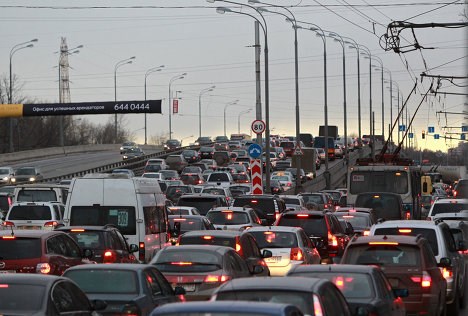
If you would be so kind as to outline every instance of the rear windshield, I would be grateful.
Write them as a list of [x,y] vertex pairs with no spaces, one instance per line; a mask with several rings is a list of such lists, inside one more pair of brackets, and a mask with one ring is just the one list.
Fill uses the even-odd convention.
[[19,205],[17,206],[13,206],[10,211],[8,215],[8,220],[52,220],[52,214],[51,210],[48,206],[34,205],[29,206],[27,205]]
[[364,244],[347,248],[347,254],[342,263],[353,264],[373,265],[373,264],[381,266],[415,266],[419,267],[421,261],[419,248],[415,246],[405,245],[369,245]]
[[310,215],[307,217],[298,217],[297,214],[284,214],[280,219],[277,226],[301,227],[305,231],[308,236],[315,236],[325,238],[327,238],[327,231],[328,233],[327,226],[324,216],[316,216]]
[[432,217],[433,216],[437,214],[444,213],[456,213],[461,211],[462,210],[468,210],[468,203],[436,203],[435,205],[434,203],[431,213]]
[[116,206],[73,206],[71,210],[70,222],[70,226],[103,226],[107,224],[113,224],[125,235],[136,235],[136,224],[135,209],[134,207]]
[[250,206],[251,208],[258,209],[264,212],[265,213],[273,213],[275,210],[275,203],[273,199],[263,199],[252,197],[239,197],[234,200],[233,205],[233,206],[237,206],[241,207],[246,206]]
[[90,268],[85,270],[75,270],[66,272],[64,276],[71,279],[76,282],[81,289],[87,294],[139,294],[139,289],[138,278],[135,271],[124,270],[120,269],[98,269],[94,270]]
[[[190,192],[190,188],[188,187],[181,187],[169,186],[166,190],[166,195],[174,195],[179,194],[179,195],[184,193],[188,193]],[[182,180],[182,177],[181,178]]]
[[153,264],[162,272],[206,272],[218,270],[222,268],[222,257],[218,254],[201,249],[200,250],[192,249],[189,250],[180,248],[169,251],[165,251],[161,253]]
[[307,203],[311,203],[323,204],[324,202],[322,196],[318,195],[302,195],[303,200]]
[[250,232],[256,240],[260,249],[265,248],[291,248],[298,247],[296,234],[291,232],[256,231],[254,232]]
[[432,250],[435,256],[439,255],[438,254],[438,245],[436,233],[434,229],[416,228],[408,228],[402,227],[396,228],[379,228],[375,230],[374,235],[405,235],[414,236],[421,235],[428,240]]
[[371,208],[375,210],[378,218],[382,218],[388,220],[398,219],[402,219],[400,204],[398,198],[394,196],[381,194],[377,195],[373,194],[363,194],[357,196],[355,206],[358,207]]
[[220,206],[217,198],[207,197],[194,197],[190,198],[184,197],[182,196],[178,201],[178,206],[189,206],[194,207],[198,209],[201,215],[206,215],[207,212],[212,208]]
[[213,182],[229,182],[230,180],[229,176],[225,173],[211,173],[209,176],[209,177],[208,181]]
[[212,194],[219,195],[225,195],[225,191],[223,189],[219,188],[207,188],[202,190],[202,193]]
[[20,190],[17,195],[16,201],[21,202],[32,202],[41,201],[45,202],[50,201],[59,201],[55,191],[53,190]]
[[[0,239],[0,260],[30,259],[33,258],[40,258],[42,253],[41,250],[41,240],[38,238],[17,238],[13,239]],[[2,296],[1,302],[4,298]]]
[[169,218],[169,223],[171,230],[174,230],[174,226],[178,226],[177,230],[181,233],[188,232],[186,231],[201,230],[203,227],[202,223],[199,219],[177,218]]
[[[0,280],[1,285],[0,288],[0,297],[2,298],[0,301],[0,309],[2,313],[16,315],[34,314],[41,309],[46,291],[46,287],[42,285],[16,284],[5,284]],[[21,296],[17,294],[21,292]]]
[[285,204],[300,205],[300,200],[296,198],[283,198],[285,197],[282,198],[285,203]]
[[238,225],[247,224],[250,222],[247,213],[243,212],[233,212],[218,211],[214,212],[209,212],[207,215],[208,219],[214,224],[219,225]]
[[181,245],[217,245],[235,248],[236,240],[234,237],[227,237],[211,236],[208,231],[206,235],[196,236],[181,236],[179,243]]
[[103,249],[105,248],[104,237],[101,232],[93,231],[77,232],[67,231],[68,234],[77,242],[81,249]]
[[350,223],[353,227],[354,228],[367,228],[371,226],[371,224],[369,218],[370,217],[359,215],[354,214],[350,215],[345,213],[335,212],[335,215],[339,218],[345,220]]

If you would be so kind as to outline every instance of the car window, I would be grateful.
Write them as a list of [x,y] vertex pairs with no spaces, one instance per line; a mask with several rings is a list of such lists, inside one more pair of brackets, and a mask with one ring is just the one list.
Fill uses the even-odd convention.
[[229,251],[226,255],[226,259],[228,260],[228,264],[230,268],[236,275],[240,276],[244,275],[249,274],[249,271],[247,266],[244,260],[234,251]]
[[52,220],[52,214],[51,210],[48,206],[36,205],[14,205],[10,210],[8,216],[8,220]]
[[421,257],[419,249],[417,246],[407,245],[402,245],[397,243],[394,245],[370,245],[362,244],[347,248],[347,256],[343,263],[369,265],[373,264],[381,266],[412,266],[419,267],[421,264]]
[[149,292],[153,296],[157,296],[162,294],[162,289],[159,283],[157,277],[149,270],[147,270],[143,272],[143,276],[145,280],[145,284]]
[[0,239],[0,252],[2,260],[14,260],[25,259],[40,258],[42,254],[41,239],[39,238],[19,238],[17,237],[13,239]]
[[63,243],[60,239],[59,236],[54,236],[48,239],[47,238],[46,245],[47,253],[50,254],[60,255],[65,256],[66,251],[65,247]]
[[291,248],[298,247],[296,234],[294,232],[280,231],[253,231],[255,232],[250,232],[254,237],[256,239],[257,243],[261,249],[266,248]]
[[324,310],[327,311],[327,316],[341,316],[350,314],[346,307],[347,307],[347,303],[344,299],[339,293],[332,285],[333,284],[329,284],[324,287],[324,291],[321,293],[322,303],[323,301]]
[[63,281],[58,283],[52,288],[51,295],[52,300],[59,313],[75,312],[82,311],[91,311],[89,301],[82,291],[72,283],[67,281]]
[[149,270],[151,274],[155,277],[158,282],[160,287],[161,287],[163,294],[167,296],[171,296],[175,294],[174,293],[173,289],[167,280],[162,274],[162,273],[155,268],[150,268]]
[[259,246],[258,245],[256,241],[253,237],[247,235],[247,239],[250,244],[251,252],[251,256],[257,258],[261,258],[262,256],[260,252]]
[[60,241],[63,245],[64,253],[65,256],[75,258],[81,258],[81,252],[79,247],[75,243],[72,238],[67,235],[61,235],[63,236],[58,236]]
[[448,227],[443,227],[442,230],[442,234],[443,234],[447,250],[451,252],[457,252],[455,242],[453,236]]
[[[301,227],[305,232],[309,236],[317,236],[326,238],[328,233],[327,224],[323,215],[310,215],[307,217],[298,217],[297,214],[285,214],[279,218],[278,226]],[[298,215],[303,215],[302,213]]]
[[117,235],[113,230],[111,233],[110,231],[109,237],[111,238],[113,246],[113,249],[118,250],[126,250],[126,248],[121,242]]
[[399,227],[401,228],[393,227],[389,227],[387,228],[379,228],[375,229],[374,235],[403,235],[399,232],[405,230],[404,235],[416,236],[421,235],[428,241],[431,247],[433,253],[436,257],[439,253],[438,248],[438,243],[436,233],[433,228],[411,228]]

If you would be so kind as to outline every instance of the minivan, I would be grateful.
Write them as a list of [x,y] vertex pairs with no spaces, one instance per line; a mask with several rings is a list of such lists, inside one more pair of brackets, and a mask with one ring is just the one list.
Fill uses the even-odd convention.
[[167,212],[165,202],[166,198],[162,192],[156,179],[148,178],[127,178],[117,174],[97,174],[87,174],[81,178],[75,178],[71,181],[64,219],[65,226],[103,226],[107,224],[115,225],[126,238],[129,244],[137,244],[139,248],[138,258],[140,262],[148,262],[162,248],[169,245]]

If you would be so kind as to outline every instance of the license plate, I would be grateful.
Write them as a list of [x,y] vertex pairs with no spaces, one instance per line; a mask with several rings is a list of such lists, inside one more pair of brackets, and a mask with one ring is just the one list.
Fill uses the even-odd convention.
[[40,230],[41,228],[41,226],[18,226],[17,229],[32,230]]
[[196,287],[196,285],[194,284],[180,284],[179,286],[183,287],[184,288],[186,292],[191,292],[195,291]]
[[0,270],[0,274],[4,274],[15,273],[17,272],[14,270]]
[[398,279],[390,278],[388,279],[392,287],[394,288],[398,287],[399,281]]
[[273,256],[269,258],[265,258],[265,262],[270,263],[275,263],[280,262],[282,257],[280,256]]

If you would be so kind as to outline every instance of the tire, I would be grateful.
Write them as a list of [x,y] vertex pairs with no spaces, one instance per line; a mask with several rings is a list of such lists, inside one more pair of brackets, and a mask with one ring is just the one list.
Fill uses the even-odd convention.
[[459,296],[457,292],[456,295],[456,296],[451,304],[446,305],[447,307],[447,314],[451,316],[458,316],[460,311]]

